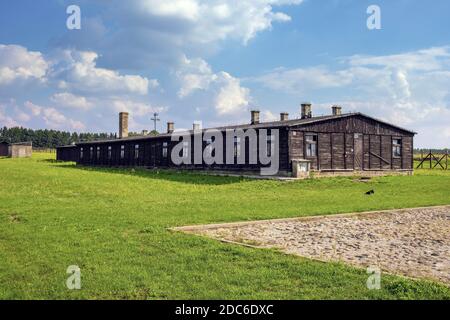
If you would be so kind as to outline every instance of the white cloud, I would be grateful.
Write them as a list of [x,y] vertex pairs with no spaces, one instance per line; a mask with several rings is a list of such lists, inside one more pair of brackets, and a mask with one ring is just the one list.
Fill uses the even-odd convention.
[[52,79],[57,81],[60,89],[73,90],[89,94],[117,94],[124,93],[144,95],[148,93],[149,86],[154,87],[158,85],[158,82],[138,75],[121,75],[117,71],[96,67],[96,61],[99,55],[95,52],[66,50],[53,59],[53,71],[50,75]]
[[0,85],[7,85],[19,81],[33,80],[44,81],[49,65],[40,52],[32,52],[21,46],[15,45],[6,45],[0,44]]
[[418,145],[448,146],[448,141],[441,135],[436,139],[434,132],[445,132],[449,126],[450,112],[450,90],[448,86],[450,82],[450,47],[439,47],[393,55],[379,56],[363,56],[357,55],[339,60],[341,63],[336,70],[326,66],[319,66],[304,68],[288,69],[280,68],[249,80],[260,84],[281,94],[287,94],[304,97],[307,93],[309,98],[315,98],[325,103],[315,104],[314,109],[316,114],[329,113],[331,104],[339,103],[348,111],[360,111],[399,125],[408,127],[420,133],[417,140]]
[[41,113],[42,109],[43,108],[29,101],[26,101],[24,104],[25,107],[29,109],[33,116],[39,116]]
[[[124,6],[122,2],[118,3],[120,10],[127,12],[139,23],[150,29],[162,31],[172,35],[180,34],[184,46],[189,42],[202,43],[208,43],[229,38],[241,40],[245,43],[254,37],[257,33],[271,28],[273,22],[286,22],[292,20],[287,14],[274,10],[274,7],[282,5],[299,5],[303,0],[245,0],[226,2],[219,0],[176,0],[172,1],[160,0],[130,0]],[[173,23],[173,28],[159,29],[167,23]],[[149,20],[161,21],[161,24],[148,24]]]
[[12,127],[16,127],[20,125],[18,122],[9,115],[6,109],[6,106],[2,104],[0,104],[0,122],[1,126]]
[[168,109],[165,107],[159,107],[146,103],[138,102],[127,100],[113,100],[111,103],[116,113],[121,112],[128,112],[132,115],[139,116],[141,117],[155,113],[155,112],[160,113]]
[[93,103],[89,102],[86,98],[82,96],[78,96],[71,93],[65,92],[61,93],[57,93],[51,96],[50,99],[53,102],[58,106],[72,108],[76,109],[87,110],[93,107]]
[[241,113],[245,111],[250,102],[250,90],[246,88],[241,87],[239,79],[233,77],[225,72],[221,72],[219,77],[221,85],[220,89],[215,101],[215,107],[219,115],[228,114],[237,114]]
[[270,122],[279,120],[279,119],[275,114],[268,110],[265,110],[261,112],[261,120],[264,122]]
[[275,90],[277,90],[292,93],[297,92],[306,92],[309,90],[314,89],[329,88],[342,87],[351,83],[353,79],[353,75],[347,70],[345,70],[334,72],[323,66],[318,66],[316,67],[291,69],[279,68],[259,77],[252,79],[255,81]]
[[207,62],[199,58],[190,60],[185,57],[181,67],[176,73],[181,85],[178,94],[180,98],[184,98],[192,94],[197,91],[203,91],[213,98],[214,107],[218,115],[237,115],[245,111],[251,100],[249,89],[241,86],[240,80],[223,71],[214,73]]
[[181,67],[176,73],[178,78],[181,83],[181,87],[177,95],[181,98],[185,97],[197,90],[204,90],[208,89],[210,84],[217,80],[218,76],[213,73],[211,68],[207,62],[199,58],[190,60],[184,56],[182,60]]

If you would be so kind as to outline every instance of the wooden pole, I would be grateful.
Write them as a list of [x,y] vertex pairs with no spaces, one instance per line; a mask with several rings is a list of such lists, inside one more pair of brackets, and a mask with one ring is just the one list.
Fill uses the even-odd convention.
[[446,150],[445,153],[445,170],[448,170],[448,150]]
[[423,170],[423,158],[424,154],[423,153],[423,148],[421,151],[421,167]]
[[430,169],[432,169],[432,155],[431,148],[429,154],[430,160],[429,161],[430,165]]

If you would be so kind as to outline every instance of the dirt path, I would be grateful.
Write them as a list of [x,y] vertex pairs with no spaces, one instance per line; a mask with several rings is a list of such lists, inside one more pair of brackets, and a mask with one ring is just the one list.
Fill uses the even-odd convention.
[[221,240],[230,241],[265,248],[278,248],[287,253],[325,261],[341,261],[365,268],[373,266],[392,273],[418,278],[425,278],[437,280],[450,285],[450,206],[395,210],[356,214],[264,221],[176,228],[181,231],[203,235]]

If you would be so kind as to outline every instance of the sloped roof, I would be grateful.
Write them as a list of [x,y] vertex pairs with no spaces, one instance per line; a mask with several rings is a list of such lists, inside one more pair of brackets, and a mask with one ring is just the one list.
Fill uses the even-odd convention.
[[[374,121],[384,124],[411,134],[415,134],[417,133],[409,130],[358,112],[354,113],[347,113],[339,115],[334,115],[320,116],[302,119],[296,119],[281,121],[266,122],[255,124],[246,124],[217,127],[202,129],[203,131],[210,130],[221,130],[244,129],[242,130],[251,129],[276,128],[279,127],[295,127],[305,125],[318,123],[331,120],[345,118],[355,116],[361,116]],[[155,136],[137,136],[118,139],[96,140],[97,141],[81,142],[76,145],[85,145],[103,143],[108,143],[124,141],[138,141],[150,139],[156,139],[169,137],[173,134],[165,133]],[[174,132],[178,134],[188,133],[192,134],[193,130]]]

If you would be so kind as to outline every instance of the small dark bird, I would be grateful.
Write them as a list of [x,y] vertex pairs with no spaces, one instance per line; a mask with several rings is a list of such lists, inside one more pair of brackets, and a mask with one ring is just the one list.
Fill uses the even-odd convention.
[[371,190],[365,193],[367,195],[371,195],[375,193],[375,191],[373,190]]

